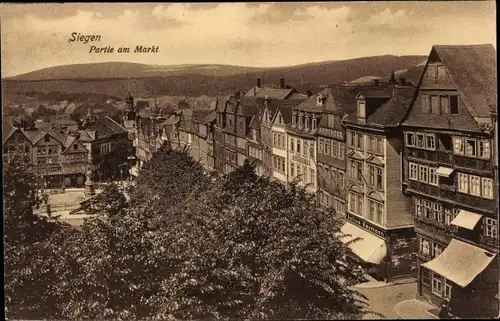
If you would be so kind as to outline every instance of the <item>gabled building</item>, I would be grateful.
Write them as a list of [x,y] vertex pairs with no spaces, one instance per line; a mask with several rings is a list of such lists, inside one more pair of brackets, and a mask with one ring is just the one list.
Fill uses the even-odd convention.
[[208,109],[203,109],[201,110],[195,110],[195,114],[196,130],[197,130],[196,137],[198,141],[198,150],[199,162],[203,165],[206,170],[211,171],[214,169],[214,159],[213,136],[213,132],[216,119],[216,111]]
[[180,119],[180,112],[179,112],[172,115],[163,122],[159,124],[159,128],[161,132],[161,140],[164,142],[169,142],[172,148],[177,148],[179,145],[179,139],[178,126]]
[[318,127],[326,102],[328,94],[323,90],[297,105],[292,107],[291,123],[287,123],[286,133],[287,133],[288,165],[288,181],[298,178],[299,183],[306,186],[306,191],[312,193],[316,193],[317,189],[317,175],[318,171],[316,159],[317,159],[317,146],[316,142]]
[[[400,125],[411,105],[415,90],[412,86],[390,86],[376,90],[362,90],[356,96],[356,111],[344,118],[343,122],[347,131],[347,174],[346,188],[348,204],[346,211],[346,221],[341,230],[354,238],[358,237],[362,239],[349,245],[356,259],[367,272],[388,282],[398,278],[412,276],[416,271],[415,261],[413,256],[415,235],[414,236],[411,199],[402,193],[401,188],[403,137]],[[352,238],[345,238],[346,243]]]
[[90,111],[83,123],[81,129],[77,131],[80,134],[79,139],[88,151],[88,160],[92,165],[93,179],[99,181],[110,179],[118,179],[124,176],[128,171],[124,168],[128,166],[128,160],[129,132],[123,127],[108,116],[102,117],[93,116]]
[[403,126],[405,136],[403,189],[412,198],[416,231],[419,244],[418,275],[418,297],[437,305],[448,300],[451,313],[460,317],[493,317],[498,315],[499,308],[498,295],[498,213],[497,204],[498,194],[495,190],[495,160],[498,156],[497,151],[493,154],[494,128],[491,105],[497,105],[496,52],[492,45],[474,45],[470,46],[433,46],[419,84],[416,98]]

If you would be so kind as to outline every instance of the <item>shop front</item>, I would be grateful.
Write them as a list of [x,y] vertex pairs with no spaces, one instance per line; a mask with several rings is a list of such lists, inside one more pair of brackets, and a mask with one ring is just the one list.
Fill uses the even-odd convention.
[[452,239],[449,245],[438,257],[420,265],[420,280],[419,289],[421,299],[429,302],[439,307],[446,301],[451,314],[460,318],[492,318],[497,316],[499,311],[498,292],[498,262],[496,254],[458,239]]
[[416,276],[416,264],[414,256],[415,248],[415,236],[413,229],[409,228],[386,230],[359,218],[347,212],[346,218],[347,220],[341,229],[341,233],[349,235],[348,237],[343,237],[342,242],[347,243],[355,239],[359,239],[349,244],[349,247],[353,254],[351,259],[360,265],[364,272],[378,280],[388,282],[397,279],[407,278]]

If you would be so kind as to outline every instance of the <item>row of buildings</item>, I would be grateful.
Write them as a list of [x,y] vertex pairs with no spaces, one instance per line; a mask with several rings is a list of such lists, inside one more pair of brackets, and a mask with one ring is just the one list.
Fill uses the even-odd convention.
[[[175,146],[189,146],[193,157],[201,161],[209,171],[229,173],[249,159],[257,165],[257,173],[287,183],[297,179],[311,193],[316,193],[318,206],[332,208],[346,219],[341,231],[361,240],[350,244],[355,259],[369,271],[388,282],[396,279],[418,276],[418,297],[437,305],[448,300],[452,313],[461,317],[496,316],[499,310],[498,231],[498,189],[497,113],[496,53],[492,45],[433,46],[420,79],[415,83],[406,83],[404,79],[374,82],[368,85],[342,85],[325,88],[314,94],[301,94],[286,85],[283,78],[273,87],[262,86],[260,78],[248,92],[219,98],[205,110],[184,109],[164,120],[152,120],[146,127],[144,118],[137,128],[141,142],[157,146],[168,140]],[[136,155],[145,162],[151,155]]]
[[35,173],[38,178],[39,188],[83,187],[88,173],[95,182],[114,178],[118,179],[123,173],[123,164],[127,163],[130,150],[128,133],[126,129],[109,117],[97,117],[89,112],[87,116],[83,121],[80,127],[70,128],[54,128],[50,126],[38,126],[25,120],[15,121],[4,121],[2,127],[2,135],[3,155],[8,157],[9,153],[18,152],[26,154],[34,166]]

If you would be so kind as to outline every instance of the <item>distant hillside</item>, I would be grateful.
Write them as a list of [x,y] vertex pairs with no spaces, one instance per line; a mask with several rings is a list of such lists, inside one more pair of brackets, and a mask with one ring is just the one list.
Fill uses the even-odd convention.
[[9,93],[22,94],[28,92],[94,93],[123,97],[130,91],[135,96],[150,97],[154,95],[189,96],[195,96],[206,95],[211,96],[228,94],[240,90],[246,90],[254,86],[257,78],[261,78],[264,86],[276,86],[279,78],[284,77],[287,85],[295,88],[302,92],[308,89],[314,90],[323,85],[339,84],[366,76],[385,77],[393,71],[411,68],[424,60],[426,56],[391,56],[387,55],[339,61],[320,62],[288,67],[266,68],[258,68],[218,65],[151,66],[142,64],[120,63],[115,63],[71,65],[48,68],[3,80],[3,91]]

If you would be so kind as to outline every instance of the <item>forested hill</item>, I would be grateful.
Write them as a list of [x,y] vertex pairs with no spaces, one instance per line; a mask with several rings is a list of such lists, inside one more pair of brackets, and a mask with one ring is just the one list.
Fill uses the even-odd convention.
[[139,96],[158,95],[177,95],[190,96],[227,94],[239,90],[246,90],[254,85],[257,78],[261,78],[263,86],[276,86],[280,77],[284,77],[287,85],[302,91],[309,89],[314,90],[322,85],[339,84],[366,76],[385,77],[393,71],[411,68],[422,63],[427,58],[423,56],[393,56],[388,55],[337,61],[329,61],[286,67],[260,68],[220,65],[193,65],[163,66],[118,62],[69,65],[48,68],[13,77],[3,79],[3,92],[23,94],[29,92],[97,93],[122,97],[130,91]]

